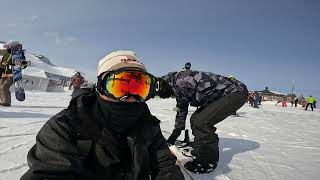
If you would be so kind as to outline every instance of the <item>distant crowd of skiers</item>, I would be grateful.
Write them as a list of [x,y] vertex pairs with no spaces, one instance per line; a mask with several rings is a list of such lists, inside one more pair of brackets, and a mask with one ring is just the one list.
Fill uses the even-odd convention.
[[[255,108],[259,108],[259,105],[261,105],[261,100],[262,102],[263,98],[259,92],[257,91],[254,92],[254,93],[248,96],[248,101],[251,106]],[[308,110],[309,105],[312,111],[316,108],[316,102],[315,98],[310,95],[306,101],[301,102],[303,108],[304,106],[306,111],[307,110]],[[279,99],[275,105],[278,105],[280,102],[282,107],[287,107],[287,97],[282,97],[280,100]],[[296,96],[292,99],[291,100],[291,107],[297,107],[299,100],[300,99]]]
[[259,104],[260,106],[263,98],[259,92],[257,91],[254,92],[254,93],[248,96],[248,101],[251,106],[255,108],[259,108]]

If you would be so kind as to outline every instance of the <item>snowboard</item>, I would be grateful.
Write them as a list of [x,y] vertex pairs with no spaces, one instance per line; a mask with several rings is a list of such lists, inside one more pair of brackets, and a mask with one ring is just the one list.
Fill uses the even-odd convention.
[[26,68],[28,64],[25,58],[23,49],[21,44],[18,44],[11,48],[12,67],[13,78],[15,90],[15,96],[18,101],[24,101],[25,99],[25,92],[24,88],[28,80],[24,81],[22,79],[22,69]]
[[12,62],[13,66],[12,65],[13,80],[14,82],[19,81],[21,78],[22,80],[22,68],[25,68],[27,64],[25,58],[24,53],[22,49],[22,45],[20,44],[17,45],[13,47],[12,46],[11,53]]
[[196,180],[197,178],[196,174],[193,173],[187,170],[184,166],[185,163],[193,159],[194,158],[188,157],[183,155],[181,151],[177,146],[173,145],[169,147],[170,150],[172,154],[176,156],[177,160],[176,163],[180,168],[184,175],[186,179],[187,180],[187,177],[190,180]]
[[[169,148],[172,154],[176,156],[177,160],[176,164],[178,165],[183,173],[186,180],[195,180],[199,179],[206,180],[211,180],[216,170],[213,171],[213,172],[201,174],[197,174],[187,170],[183,165],[189,161],[192,161],[195,157],[191,155],[190,151],[192,150],[193,143],[189,138],[188,130],[185,130],[185,135],[184,140],[176,140],[175,144],[173,145],[169,145]],[[171,133],[167,131],[163,130],[162,129],[162,133],[167,135],[171,135]]]
[[[195,179],[193,173],[187,170],[184,166],[185,163],[193,159],[193,157],[185,155],[182,153],[184,149],[191,149],[189,138],[188,130],[185,130],[185,137],[183,141],[177,139],[174,145],[169,145],[169,148],[172,154],[176,156],[177,158],[176,164],[179,166],[185,177],[187,177],[192,180],[194,180]],[[163,130],[162,129],[162,133],[166,134],[170,136],[171,134],[170,132]]]
[[24,87],[20,86],[19,87],[19,82],[15,82],[14,84],[15,88],[15,96],[18,101],[24,101],[25,99],[25,92]]
[[193,160],[193,157],[190,157],[186,156],[183,154],[181,149],[174,145],[173,145],[169,147],[169,148],[172,154],[176,156],[177,160],[176,163],[180,168],[183,174],[184,174],[185,180],[210,180],[215,179],[214,176],[218,171],[219,174],[220,170],[217,170],[217,169],[209,173],[200,174],[191,172],[184,167],[184,164],[188,162],[189,161]]

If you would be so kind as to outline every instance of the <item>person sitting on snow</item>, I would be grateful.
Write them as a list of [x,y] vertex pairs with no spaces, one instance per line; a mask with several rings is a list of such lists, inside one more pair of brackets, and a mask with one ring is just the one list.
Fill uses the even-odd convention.
[[197,173],[208,173],[212,171],[216,168],[219,157],[219,140],[218,136],[215,132],[216,130],[215,125],[234,113],[245,104],[248,98],[248,91],[246,86],[241,82],[237,80],[233,80],[226,77],[207,72],[188,70],[177,72],[172,72],[162,77],[160,83],[162,88],[160,89],[159,96],[162,98],[175,97],[177,102],[177,111],[174,129],[167,141],[170,144],[175,144],[176,140],[185,128],[186,119],[188,112],[188,106],[190,105],[198,108],[190,117],[192,133],[194,136],[193,151],[190,153],[196,157],[193,161],[186,162],[185,166],[187,170]]
[[184,177],[180,169],[176,164],[176,157],[172,155],[161,132],[158,119],[150,113],[146,101],[154,96],[156,87],[156,78],[147,72],[145,67],[133,51],[114,51],[99,61],[97,86],[88,91],[81,89],[74,94],[69,106],[46,122],[37,135],[36,143],[29,152],[27,158],[30,168],[23,176],[21,180],[57,179],[62,180],[143,180],[183,180]]

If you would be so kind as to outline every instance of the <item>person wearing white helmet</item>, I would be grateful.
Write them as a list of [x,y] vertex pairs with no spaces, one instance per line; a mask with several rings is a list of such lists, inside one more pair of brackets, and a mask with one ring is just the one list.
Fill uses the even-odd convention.
[[149,74],[139,58],[131,51],[116,51],[109,54],[99,61],[97,77],[98,77],[97,86],[90,89],[79,89],[73,96],[69,106],[46,122],[37,135],[36,143],[29,152],[27,158],[30,168],[23,176],[21,180],[55,179],[64,180],[87,180],[91,179],[100,180],[183,180],[184,177],[180,169],[176,164],[176,157],[172,155],[161,132],[158,119],[150,113],[146,101],[154,96],[156,88],[156,78]]

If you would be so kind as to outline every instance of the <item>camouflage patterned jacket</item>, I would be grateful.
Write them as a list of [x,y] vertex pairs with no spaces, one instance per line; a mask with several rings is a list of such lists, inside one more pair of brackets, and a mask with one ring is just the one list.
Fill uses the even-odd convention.
[[185,129],[185,123],[188,112],[188,108],[189,104],[196,107],[205,106],[218,99],[224,96],[226,96],[234,92],[240,92],[247,91],[247,87],[243,83],[239,81],[234,79],[230,79],[226,77],[207,72],[194,71],[190,70],[186,70],[178,72],[173,72],[163,77],[165,81],[169,83],[172,88],[173,88],[177,103],[177,111],[175,128],[180,129]]
[[12,66],[12,61],[11,54],[7,52],[3,55],[3,56],[1,60],[0,61],[0,68],[4,69],[3,70],[2,78],[3,77],[8,77],[13,76],[12,73],[12,69],[11,64]]

